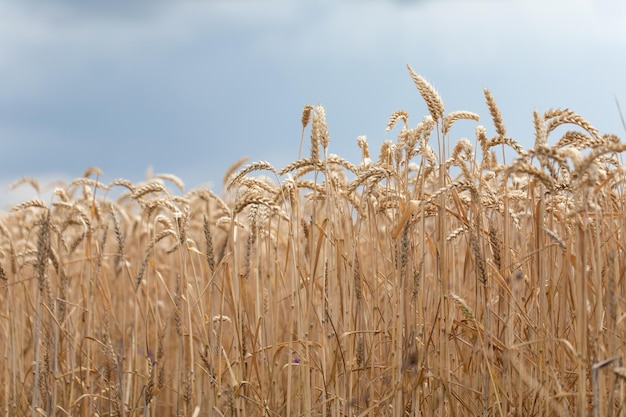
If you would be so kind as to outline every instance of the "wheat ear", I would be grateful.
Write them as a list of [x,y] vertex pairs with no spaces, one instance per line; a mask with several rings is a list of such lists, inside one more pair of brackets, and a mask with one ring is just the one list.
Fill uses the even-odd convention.
[[501,113],[489,89],[485,88],[484,91],[485,98],[497,133],[499,137],[506,137],[506,130],[505,126],[503,122]]
[[422,77],[414,72],[412,68],[407,64],[408,71],[420,93],[427,105],[429,112],[435,121],[437,121],[442,118],[445,110],[444,105],[438,92]]

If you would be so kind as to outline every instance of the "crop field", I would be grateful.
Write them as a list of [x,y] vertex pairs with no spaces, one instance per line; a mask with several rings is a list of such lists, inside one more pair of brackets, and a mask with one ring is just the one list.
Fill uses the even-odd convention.
[[[0,415],[24,416],[624,416],[626,317],[626,222],[625,167],[620,160],[626,145],[614,134],[603,134],[569,108],[534,112],[534,147],[526,149],[509,136],[494,97],[485,89],[486,117],[467,111],[448,111],[436,90],[408,66],[409,75],[425,103],[426,116],[414,118],[401,109],[390,116],[387,129],[398,134],[373,155],[364,136],[355,139],[363,158],[351,162],[333,154],[323,106],[305,106],[302,113],[302,144],[294,143],[294,162],[282,167],[242,160],[225,173],[222,192],[204,188],[186,190],[183,181],[173,174],[157,174],[138,184],[122,179],[103,184],[99,168],[88,168],[83,177],[56,188],[50,201],[29,200],[0,215]],[[458,137],[454,123],[464,119],[470,130]],[[14,186],[40,188],[34,180],[25,177]]]

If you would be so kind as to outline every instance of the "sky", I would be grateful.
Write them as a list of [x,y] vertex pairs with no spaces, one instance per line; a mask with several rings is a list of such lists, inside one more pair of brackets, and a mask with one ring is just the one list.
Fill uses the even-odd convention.
[[[301,134],[301,112],[306,103],[325,107],[331,142],[329,151],[357,163],[361,160],[355,138],[365,135],[375,158],[382,141],[395,138],[398,131],[384,132],[390,114],[399,109],[409,111],[409,124],[415,126],[428,111],[406,69],[407,63],[439,91],[447,111],[468,110],[479,114],[488,134],[494,134],[482,89],[489,88],[501,110],[508,134],[529,148],[533,143],[533,111],[567,107],[579,113],[603,133],[626,134],[615,100],[626,110],[626,2],[619,0],[429,0],[146,0],[140,1],[0,0],[0,209],[37,196],[28,185],[9,191],[9,184],[23,177],[34,177],[44,189],[82,176],[87,167],[99,167],[105,184],[120,177],[136,182],[145,181],[148,172],[173,174],[181,178],[188,189],[207,185],[220,194],[224,172],[237,160],[268,161],[279,168],[298,158]],[[473,141],[476,122],[462,121],[451,131],[451,141],[465,136]]]

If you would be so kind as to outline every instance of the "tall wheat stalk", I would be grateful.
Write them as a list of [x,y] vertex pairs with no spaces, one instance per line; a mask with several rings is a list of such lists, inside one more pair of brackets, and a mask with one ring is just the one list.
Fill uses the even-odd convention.
[[[409,67],[409,74],[425,104],[426,116],[414,123],[405,109],[391,113],[386,128],[398,138],[382,142],[379,155],[372,157],[367,137],[357,138],[362,157],[356,164],[334,155],[323,106],[303,107],[301,141],[310,134],[310,153],[279,169],[266,162],[237,161],[227,172],[221,196],[206,187],[188,190],[175,174],[155,174],[138,185],[122,178],[103,185],[99,169],[90,167],[82,177],[56,189],[50,201],[29,200],[0,215],[0,348],[7,359],[0,362],[0,408],[5,415],[48,415],[321,416],[596,415],[623,415],[624,371],[622,367],[626,289],[622,282],[625,239],[624,169],[619,157],[626,147],[615,135],[603,135],[581,116],[566,108],[534,113],[534,147],[525,149],[508,134],[492,92],[483,91],[495,133],[491,137],[475,112],[447,110],[434,87]],[[14,185],[40,188],[36,181],[26,177]],[[559,126],[571,128],[556,138]],[[471,140],[461,134],[468,125]],[[113,200],[111,189],[122,192]]]

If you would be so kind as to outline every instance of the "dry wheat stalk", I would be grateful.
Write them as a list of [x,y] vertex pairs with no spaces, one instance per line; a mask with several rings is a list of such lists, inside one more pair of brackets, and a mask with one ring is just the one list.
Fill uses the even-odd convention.
[[[276,182],[251,174],[265,163],[228,176],[235,189],[220,197],[205,187],[188,191],[181,197],[171,194],[167,178],[154,174],[155,192],[121,179],[108,184],[129,190],[113,204],[100,192],[95,169],[70,185],[58,185],[49,208],[38,199],[22,203],[9,213],[0,213],[0,329],[0,379],[20,381],[0,388],[0,412],[10,415],[51,414],[56,410],[68,415],[246,415],[385,415],[399,417],[417,410],[424,414],[493,415],[618,415],[622,406],[616,392],[623,378],[618,352],[625,339],[623,295],[623,225],[625,168],[621,165],[622,142],[612,135],[595,136],[573,112],[553,111],[535,116],[536,145],[528,152],[506,135],[499,111],[486,93],[497,135],[488,139],[484,126],[474,129],[483,156],[477,161],[469,140],[454,141],[441,156],[428,143],[436,124],[446,134],[464,112],[443,113],[437,106],[438,96],[430,98],[429,112],[415,128],[408,128],[408,113],[399,111],[389,119],[388,128],[401,124],[396,142],[384,142],[378,164],[372,163],[365,137],[356,140],[362,154],[359,168],[325,150],[318,161],[300,158],[283,168]],[[553,147],[546,143],[554,125],[573,122],[585,131],[565,134]],[[492,147],[505,144],[517,152],[507,166]],[[303,111],[303,134],[316,108]],[[597,371],[611,364],[617,374],[602,375]]]

